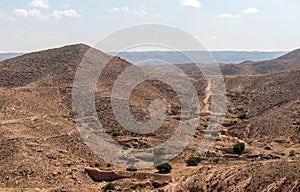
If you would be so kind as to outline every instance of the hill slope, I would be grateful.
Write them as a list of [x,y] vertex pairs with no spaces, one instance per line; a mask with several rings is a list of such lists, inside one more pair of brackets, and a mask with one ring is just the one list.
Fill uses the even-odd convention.
[[[8,60],[0,62],[0,148],[0,189],[17,188],[33,190],[33,188],[46,188],[50,191],[59,190],[63,188],[76,191],[91,191],[98,188],[84,172],[84,168],[95,163],[106,168],[106,163],[93,154],[80,137],[72,118],[71,95],[72,86],[77,67],[86,54],[91,48],[85,45],[80,44],[28,54]],[[111,59],[100,76],[97,88],[97,106],[99,115],[112,113],[110,106],[110,99],[106,99],[103,95],[109,95],[115,78],[131,64],[119,58],[109,56],[97,50],[93,50],[95,62],[99,63],[103,58]],[[133,95],[133,100],[138,100],[132,110],[146,108],[147,102],[142,102],[143,94],[154,97],[160,92],[147,82],[139,86],[144,89],[141,96],[138,87]],[[113,121],[113,116],[105,115],[104,126],[111,132],[119,128]],[[138,116],[143,119],[142,115]]]
[[[150,191],[174,191],[178,190],[187,191],[193,187],[199,191],[273,191],[280,190],[299,191],[300,185],[299,137],[300,133],[299,122],[299,101],[300,69],[281,70],[299,65],[298,53],[294,52],[276,60],[273,70],[272,62],[266,60],[267,66],[272,66],[267,72],[278,72],[273,74],[264,74],[244,76],[248,73],[263,73],[265,68],[260,68],[263,62],[254,68],[238,69],[233,74],[243,74],[243,76],[225,76],[225,81],[227,92],[228,110],[221,134],[217,135],[213,134],[208,137],[216,139],[216,143],[203,157],[201,164],[197,167],[186,167],[185,162],[188,158],[197,154],[199,143],[203,138],[209,118],[208,114],[201,114],[197,131],[188,147],[176,158],[171,161],[173,182],[165,183],[148,179],[121,179],[115,182],[118,191],[133,190],[142,191],[146,188]],[[120,168],[109,165],[97,156],[85,145],[76,128],[72,115],[71,96],[74,77],[80,62],[91,48],[85,45],[80,44],[28,54],[15,58],[0,62],[0,191],[99,191],[103,184],[95,182],[84,172],[86,166],[97,166],[105,170],[120,170]],[[176,92],[169,86],[159,81],[146,81],[138,85],[130,96],[130,103],[131,111],[135,119],[142,121],[149,119],[148,107],[151,101],[158,99],[166,103],[168,116],[162,127],[152,134],[140,135],[124,130],[114,117],[112,109],[110,96],[114,82],[123,71],[132,65],[125,60],[107,55],[98,50],[92,49],[94,56],[91,62],[97,62],[99,66],[105,64],[97,61],[110,59],[109,63],[105,66],[97,84],[95,104],[98,116],[107,132],[118,142],[129,147],[141,149],[155,146],[163,142],[172,135],[177,126],[180,119],[180,109]],[[200,72],[181,66],[188,74],[191,81],[195,85],[201,102],[205,102],[209,111],[209,93],[205,79]],[[242,155],[233,154],[232,145],[237,141],[246,142],[246,150]],[[250,118],[243,119],[237,118],[243,113]],[[291,149],[296,151],[295,156],[288,156]],[[140,170],[146,172],[155,172],[155,170]],[[285,66],[281,61],[289,63]]]

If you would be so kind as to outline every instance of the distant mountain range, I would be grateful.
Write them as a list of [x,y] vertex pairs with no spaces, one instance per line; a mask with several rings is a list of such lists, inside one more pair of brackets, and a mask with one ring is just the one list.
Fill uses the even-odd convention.
[[1,61],[12,58],[22,55],[22,53],[0,53],[0,61]]
[[[255,62],[251,61],[245,61],[239,64],[222,64],[220,65],[220,69],[223,75],[251,75],[264,74],[275,73],[291,69],[295,69],[300,67],[300,49],[298,49],[283,55],[277,58],[267,60],[263,61],[259,61]],[[196,72],[200,69],[194,64],[178,64],[177,66],[185,72],[188,73]],[[201,65],[204,67],[209,67],[209,65]],[[153,67],[161,67],[159,66],[150,66]]]
[[[142,65],[140,61],[148,60],[147,64],[155,64],[160,65],[164,63],[177,64],[194,63],[192,62],[202,63],[204,64],[213,62],[212,61],[211,57],[207,57],[210,55],[214,57],[215,62],[225,64],[236,64],[241,63],[247,61],[254,61],[252,62],[263,61],[273,59],[282,56],[288,52],[276,51],[278,52],[260,52],[230,51],[214,51],[210,52],[198,51],[172,52],[174,51],[148,51],[146,52],[125,52],[117,53],[113,52],[109,53],[109,54],[118,56],[128,61],[137,65]],[[189,59],[189,58],[193,58],[193,62]]]
[[[278,51],[276,52],[260,52],[256,51],[252,52],[240,51],[213,51],[209,53],[208,52],[196,51],[177,52],[167,51],[148,51],[144,52],[125,52],[117,53],[113,52],[109,53],[109,54],[118,56],[128,61],[137,65],[142,65],[138,62],[146,60],[151,61],[159,60],[163,62],[153,62],[153,64],[157,64],[159,65],[165,63],[176,64],[180,64],[191,63],[191,60],[185,56],[191,57],[195,62],[200,63],[211,63],[211,58],[207,58],[208,54],[212,55],[214,60],[218,63],[227,64],[238,64],[247,61],[253,61],[253,62],[269,60],[279,57],[287,53],[287,52]],[[21,55],[24,53],[0,53],[0,61],[16,57]]]

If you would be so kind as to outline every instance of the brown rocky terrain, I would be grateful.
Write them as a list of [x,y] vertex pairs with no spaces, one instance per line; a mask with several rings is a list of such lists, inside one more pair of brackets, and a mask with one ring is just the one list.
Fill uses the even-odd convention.
[[[185,162],[189,157],[197,155],[199,144],[203,138],[209,121],[210,97],[209,85],[201,73],[188,66],[184,69],[197,90],[202,108],[197,131],[188,147],[171,162],[173,169],[171,173],[166,175],[157,174],[155,169],[139,170],[135,173],[127,172],[122,168],[111,165],[94,154],[82,140],[74,122],[74,115],[72,109],[72,89],[74,77],[80,62],[91,48],[85,45],[80,44],[28,54],[15,58],[0,62],[0,191],[101,191],[108,182],[113,182],[117,191],[300,191],[300,162],[299,158],[300,146],[300,119],[299,76],[300,52],[296,51],[271,61],[241,64],[237,66],[230,66],[220,69],[226,74],[225,83],[227,90],[227,106],[228,110],[222,130],[219,134],[209,136],[217,140],[203,157],[201,163],[194,167],[186,167]],[[147,121],[149,117],[148,107],[151,101],[158,99],[163,101],[167,107],[167,118],[163,125],[152,134],[141,135],[132,133],[122,128],[113,115],[110,97],[114,82],[123,71],[132,65],[125,60],[107,55],[92,48],[96,60],[110,60],[104,69],[98,81],[96,92],[96,107],[98,116],[104,128],[117,142],[130,148],[150,148],[162,143],[172,135],[180,120],[180,107],[176,92],[168,85],[159,81],[145,81],[136,87],[130,97],[130,107],[134,118],[140,121]],[[238,142],[246,142],[246,148],[243,154],[237,155],[232,150],[232,145]],[[91,174],[100,178],[107,173],[107,179],[94,181]],[[296,151],[294,155],[289,155],[292,150]],[[99,67],[105,65],[100,62]]]

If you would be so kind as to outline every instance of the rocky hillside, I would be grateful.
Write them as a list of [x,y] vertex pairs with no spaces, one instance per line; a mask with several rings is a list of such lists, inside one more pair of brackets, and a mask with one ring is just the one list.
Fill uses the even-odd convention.
[[[150,148],[162,143],[172,135],[178,126],[181,110],[176,92],[168,85],[160,81],[151,80],[138,84],[131,94],[129,100],[131,113],[136,120],[144,122],[150,119],[148,107],[151,101],[158,99],[167,105],[167,118],[161,127],[152,134],[136,134],[124,129],[114,117],[110,97],[114,83],[123,71],[131,67],[139,68],[120,58],[107,55],[98,50],[80,44],[28,54],[0,62],[0,191],[102,191],[107,182],[112,182],[117,191],[286,191],[300,191],[300,162],[299,157],[300,139],[299,116],[300,112],[299,101],[300,69],[295,67],[299,67],[300,59],[297,51],[291,53],[272,61],[240,64],[240,68],[226,68],[227,74],[225,80],[227,91],[227,114],[221,132],[206,136],[216,141],[209,151],[201,156],[202,160],[198,166],[186,166],[186,160],[190,157],[198,155],[199,144],[207,131],[210,114],[210,94],[209,86],[211,82],[207,82],[200,71],[193,70],[190,66],[179,66],[186,71],[197,91],[202,108],[196,133],[186,149],[170,162],[173,167],[172,173],[163,176],[157,173],[155,169],[140,170],[136,173],[128,173],[125,169],[109,164],[94,154],[82,140],[74,123],[75,111],[72,111],[72,89],[75,73],[80,63],[88,51],[92,51],[93,55],[88,61],[103,69],[96,86],[95,101],[98,116],[104,128],[113,139],[126,147],[124,150]],[[246,148],[242,154],[236,154],[231,147],[238,142],[245,142]],[[94,182],[91,171],[101,179]],[[171,75],[167,71],[160,75]],[[110,61],[104,66],[106,60]]]
[[[15,192],[19,187],[22,191],[28,188],[29,192],[35,188],[46,188],[50,190],[56,190],[66,188],[76,191],[92,191],[93,186],[93,182],[84,172],[84,168],[93,165],[102,166],[106,167],[106,163],[93,154],[81,139],[73,121],[71,103],[71,93],[73,81],[77,67],[85,55],[91,48],[85,45],[80,44],[28,54],[8,60],[0,62],[0,93],[1,97],[0,102],[0,146],[1,153],[0,162],[0,185],[1,191],[12,188]],[[109,100],[100,96],[107,95],[103,90],[110,90],[113,79],[131,64],[116,57],[111,57],[97,50],[94,50],[96,60],[103,58],[111,59],[99,80],[99,88],[97,92],[97,106],[100,117],[102,112],[110,114],[108,110],[100,110],[111,104]],[[147,91],[142,92],[154,97],[158,91],[151,85],[146,83],[139,86]],[[112,116],[106,115],[106,120],[107,129],[113,130],[117,129],[117,125],[114,125],[111,121]],[[139,105],[145,104],[140,102],[136,104],[136,108],[145,108]],[[132,97],[137,99],[142,96],[137,95]]]

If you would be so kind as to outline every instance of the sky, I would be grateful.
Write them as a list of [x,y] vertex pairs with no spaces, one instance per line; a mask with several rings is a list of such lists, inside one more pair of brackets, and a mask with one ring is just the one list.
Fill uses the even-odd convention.
[[92,46],[110,34],[124,28],[141,24],[160,24],[172,26],[187,32],[197,39],[210,51],[223,50],[256,51],[289,51],[300,48],[300,27],[299,23],[300,15],[300,0],[294,0],[88,0],[84,1],[79,0],[0,0],[0,52],[28,52],[63,46],[69,44],[84,43]]

